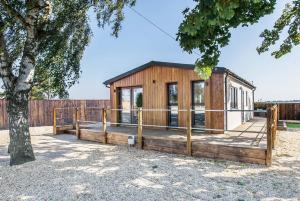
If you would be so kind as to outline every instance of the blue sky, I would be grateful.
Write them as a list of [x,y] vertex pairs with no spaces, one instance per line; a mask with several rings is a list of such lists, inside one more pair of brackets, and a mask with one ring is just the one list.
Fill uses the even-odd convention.
[[[70,98],[79,99],[96,99],[109,98],[109,91],[101,82],[152,60],[185,63],[193,63],[197,59],[197,55],[191,55],[183,52],[178,43],[159,31],[131,10],[127,8],[125,10],[125,20],[122,25],[122,29],[117,39],[110,35],[111,31],[110,26],[104,29],[98,28],[93,17],[91,15],[91,23],[94,34],[82,60],[82,74],[78,84],[74,85],[70,90]],[[275,12],[271,15],[264,17],[255,25],[248,27],[243,27],[233,30],[230,45],[222,49],[222,54],[219,65],[228,68],[246,79],[253,82],[257,87],[255,99],[270,100],[291,100],[296,99],[300,100],[300,47],[295,47],[291,53],[278,60],[270,56],[270,52],[262,55],[257,55],[256,48],[261,42],[259,35],[265,28],[270,28],[279,16],[284,6],[289,0],[282,0],[277,3]],[[154,22],[175,37],[179,25],[183,19],[182,10],[187,7],[192,7],[194,4],[192,0],[167,0],[163,1],[159,0],[138,0],[135,9]]]

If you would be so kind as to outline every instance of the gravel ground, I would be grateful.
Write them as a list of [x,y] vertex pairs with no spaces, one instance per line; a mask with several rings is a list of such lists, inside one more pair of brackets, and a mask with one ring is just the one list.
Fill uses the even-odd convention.
[[113,146],[81,141],[77,141],[74,136],[67,135],[51,136],[51,127],[31,128],[32,140],[37,159],[36,161],[13,167],[9,166],[7,151],[8,131],[0,131],[0,200],[115,200],[240,200],[300,200],[300,132],[292,132],[288,131],[280,132],[280,144],[274,154],[274,165],[269,168],[263,166],[225,161],[217,161],[199,158],[195,158],[148,151],[138,150],[124,146]]

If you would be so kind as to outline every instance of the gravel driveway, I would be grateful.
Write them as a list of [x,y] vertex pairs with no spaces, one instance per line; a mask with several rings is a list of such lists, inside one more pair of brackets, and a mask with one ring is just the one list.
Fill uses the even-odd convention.
[[280,145],[274,153],[274,164],[270,169],[263,166],[225,161],[218,161],[140,150],[123,146],[104,145],[90,142],[79,141],[72,135],[61,135],[55,136],[51,135],[51,127],[31,128],[33,146],[38,160],[14,167],[9,166],[7,151],[8,131],[0,131],[0,200],[99,200],[186,200],[267,200],[300,200],[300,132],[280,132]]

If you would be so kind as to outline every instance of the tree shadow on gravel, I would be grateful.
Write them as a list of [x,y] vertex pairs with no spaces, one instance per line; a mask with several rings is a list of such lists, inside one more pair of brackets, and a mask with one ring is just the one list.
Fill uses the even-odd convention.
[[1,189],[0,196],[9,200],[27,198],[31,200],[259,200],[292,199],[297,200],[300,196],[299,192],[300,162],[296,157],[291,157],[289,161],[282,163],[276,163],[274,167],[268,168],[264,166],[226,161],[195,158],[151,151],[138,150],[124,146],[103,145],[95,142],[79,141],[75,136],[67,135],[55,135],[46,134],[40,136],[39,140],[34,145],[37,161],[14,167],[0,166],[0,179]]

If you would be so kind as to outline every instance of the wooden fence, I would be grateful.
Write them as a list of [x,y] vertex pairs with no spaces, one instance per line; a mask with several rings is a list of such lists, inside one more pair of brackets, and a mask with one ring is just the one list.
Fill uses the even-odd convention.
[[[53,126],[53,108],[72,108],[76,107],[83,111],[82,114],[89,115],[90,112],[95,112],[92,110],[85,110],[85,108],[97,107],[98,108],[105,108],[110,107],[110,100],[32,100],[29,104],[29,118],[30,126]],[[0,129],[8,129],[8,118],[7,114],[6,109],[7,102],[4,100],[0,100]],[[71,114],[69,115],[64,114],[72,120],[72,111],[66,112]]]
[[[278,114],[279,120],[300,120],[300,103],[279,103],[281,102],[275,104],[279,105],[278,106]],[[270,106],[274,104],[274,103],[262,103],[258,102],[256,103],[255,104],[255,110],[258,109],[266,109]]]

